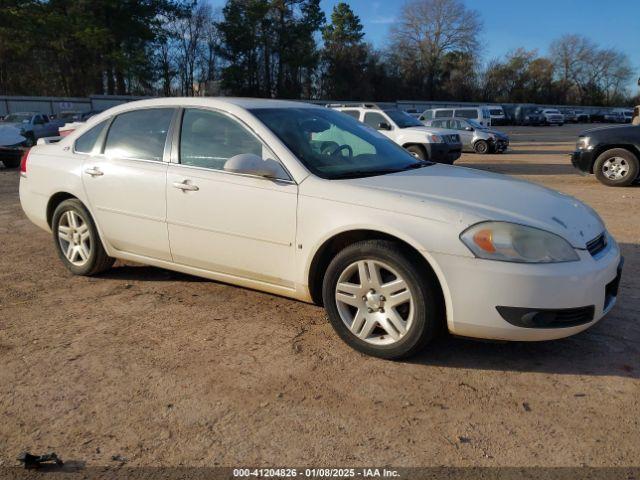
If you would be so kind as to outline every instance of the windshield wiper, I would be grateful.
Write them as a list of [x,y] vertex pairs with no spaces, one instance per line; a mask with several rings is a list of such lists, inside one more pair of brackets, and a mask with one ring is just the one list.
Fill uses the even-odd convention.
[[382,170],[357,170],[341,173],[336,175],[331,178],[336,179],[345,179],[365,177],[383,175],[392,173],[396,173],[404,169],[384,169]]
[[416,169],[431,166],[435,164],[436,163],[431,161],[425,160],[421,160],[413,164],[411,164],[404,168],[404,170]]

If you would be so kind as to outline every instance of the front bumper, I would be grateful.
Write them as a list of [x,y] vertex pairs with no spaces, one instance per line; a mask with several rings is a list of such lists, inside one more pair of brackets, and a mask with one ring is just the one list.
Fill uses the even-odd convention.
[[4,158],[13,159],[17,158],[21,158],[21,157],[26,149],[26,147],[18,146],[12,146],[8,147],[4,146],[0,146],[0,161]]
[[430,143],[425,145],[429,160],[439,163],[451,164],[461,156],[462,150],[462,143]]
[[[609,312],[616,302],[617,288],[613,288],[619,278],[620,253],[617,244],[611,238],[608,247],[593,258],[586,250],[579,250],[580,261],[554,264],[522,264],[484,260],[475,258],[440,254],[431,255],[443,277],[447,309],[448,329],[455,335],[489,339],[521,341],[537,341],[563,338],[587,329]],[[593,307],[593,316],[584,322],[566,327],[557,325],[538,328],[514,325],[505,319],[498,309],[501,305],[523,309],[555,311]]]
[[493,143],[493,149],[497,152],[504,152],[508,149],[509,145],[509,141],[508,139],[504,139],[498,138]]
[[593,165],[594,159],[592,150],[577,150],[570,154],[571,158],[571,162],[574,167],[580,171],[586,174],[593,173]]

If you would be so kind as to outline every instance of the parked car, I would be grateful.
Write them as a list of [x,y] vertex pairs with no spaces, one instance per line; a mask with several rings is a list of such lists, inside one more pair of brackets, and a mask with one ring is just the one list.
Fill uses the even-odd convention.
[[[330,104],[328,107],[342,112],[377,130],[388,138],[404,148],[419,159],[451,164],[461,156],[462,146],[458,132],[429,129],[418,120],[395,108],[380,108],[374,104]],[[338,147],[332,143],[327,143],[326,149]]]
[[605,117],[609,111],[605,110],[598,110],[596,111],[591,113],[590,116],[590,121],[593,123],[602,123],[606,122]]
[[578,117],[576,111],[572,109],[562,109],[561,112],[563,114],[565,123],[578,123]]
[[[507,125],[507,118],[504,110],[502,106],[498,105],[490,105],[486,107],[488,109],[492,126]],[[479,121],[475,123],[480,123]]]
[[577,119],[577,123],[588,123],[591,121],[589,113],[583,110],[575,110],[575,115]]
[[485,126],[491,126],[491,116],[488,107],[450,107],[448,108],[438,108],[425,110],[419,117],[420,121],[430,120],[444,118],[461,118],[472,119]]
[[479,154],[496,153],[502,153],[507,150],[509,143],[509,139],[507,135],[496,130],[488,128],[474,121],[460,118],[455,118],[451,119],[439,119],[422,122],[429,127],[444,128],[457,131],[459,133],[463,146],[463,151],[479,153]]
[[534,105],[517,105],[513,111],[513,117],[512,121],[515,125],[532,126],[544,125],[546,121],[545,117],[542,113],[542,109]]
[[[419,160],[376,131],[337,111],[298,102],[253,99],[167,98],[126,103],[100,114],[59,142],[32,148],[21,164],[20,201],[29,220],[52,234],[53,245],[62,263],[75,275],[94,275],[111,267],[116,257],[324,305],[333,328],[354,349],[383,358],[400,358],[416,353],[443,328],[462,336],[503,340],[550,340],[572,335],[591,327],[614,307],[621,270],[620,248],[594,210],[572,197],[508,176]],[[338,146],[325,150],[326,141]]]
[[39,138],[57,135],[58,122],[50,120],[46,114],[35,112],[19,112],[6,115],[0,123],[0,158],[7,168],[16,168],[19,164],[21,156],[25,148],[33,146]]
[[634,113],[633,109],[625,109],[623,112],[623,114],[625,121],[624,123],[632,123]]
[[585,174],[595,174],[596,178],[602,183],[609,186],[628,186],[639,179],[640,165],[640,126],[620,126],[616,127],[602,127],[585,131],[580,134],[577,142],[576,149],[572,155],[572,165]]
[[607,123],[625,123],[625,117],[622,111],[618,110],[610,110],[612,111],[608,111],[603,114],[603,121]]
[[541,114],[543,115],[544,119],[544,124],[549,125],[556,125],[563,126],[565,121],[564,116],[560,111],[556,109],[547,108],[541,110]]

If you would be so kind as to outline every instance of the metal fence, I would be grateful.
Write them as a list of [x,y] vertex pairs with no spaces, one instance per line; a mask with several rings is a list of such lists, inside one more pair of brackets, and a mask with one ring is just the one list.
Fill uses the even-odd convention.
[[[76,111],[81,112],[92,111],[101,111],[119,104],[150,97],[94,95],[87,98],[69,97],[2,96],[0,96],[0,116],[16,112],[35,111],[51,115],[66,111]],[[515,107],[522,104],[496,104],[476,102],[432,101],[399,100],[395,102],[378,102],[378,104],[390,107],[396,107],[403,110],[413,109],[419,112],[432,108],[443,107],[471,107],[483,105],[489,106],[494,105]],[[576,109],[591,113],[599,111],[611,111],[614,107],[581,106],[561,105],[534,105],[543,108],[549,108]],[[311,103],[319,104],[338,103],[351,104],[364,102],[358,102],[343,100],[338,101],[332,100],[312,100]]]

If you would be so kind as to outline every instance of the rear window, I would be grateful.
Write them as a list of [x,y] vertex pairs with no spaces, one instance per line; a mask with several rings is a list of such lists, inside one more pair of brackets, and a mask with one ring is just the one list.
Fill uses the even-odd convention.
[[77,153],[91,153],[100,134],[105,127],[106,121],[104,121],[93,127],[83,134],[76,140],[74,147],[74,151]]

